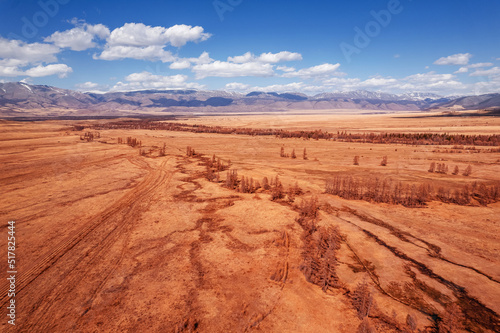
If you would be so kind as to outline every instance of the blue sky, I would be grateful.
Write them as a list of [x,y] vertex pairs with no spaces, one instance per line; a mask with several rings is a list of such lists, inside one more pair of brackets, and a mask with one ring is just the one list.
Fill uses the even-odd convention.
[[292,91],[310,94],[335,91],[364,90],[398,93],[426,92],[444,95],[469,95],[500,91],[500,2],[493,0],[461,1],[433,0],[311,1],[202,0],[166,1],[147,1],[5,0],[0,2],[0,82],[21,81],[87,91],[118,91],[148,89],[186,89],[227,90],[240,92],[261,91]]

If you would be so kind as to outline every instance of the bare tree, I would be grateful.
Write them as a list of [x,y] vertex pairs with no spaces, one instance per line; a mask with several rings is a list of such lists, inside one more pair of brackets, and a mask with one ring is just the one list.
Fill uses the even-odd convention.
[[303,160],[308,160],[306,149],[307,148],[304,148],[303,153]]
[[430,166],[428,170],[428,172],[429,172],[433,173],[435,170],[436,163],[434,162],[433,161],[430,165]]
[[464,171],[463,174],[463,176],[469,176],[471,174],[472,170],[472,169],[471,165],[468,165]]
[[353,163],[355,165],[359,165],[359,156],[354,156]]
[[457,166],[455,166],[454,171],[452,173],[453,175],[457,175],[459,172],[459,167]]
[[373,298],[369,289],[369,285],[365,282],[361,282],[363,283],[359,283],[353,293],[352,302],[354,307],[357,311],[359,319],[362,319],[368,316],[373,305]]
[[296,158],[295,149],[293,149],[291,154],[291,158],[294,159]]
[[265,190],[269,190],[270,188],[269,182],[267,177],[264,177],[262,181],[262,188]]
[[285,150],[283,145],[280,150],[280,157],[285,157]]

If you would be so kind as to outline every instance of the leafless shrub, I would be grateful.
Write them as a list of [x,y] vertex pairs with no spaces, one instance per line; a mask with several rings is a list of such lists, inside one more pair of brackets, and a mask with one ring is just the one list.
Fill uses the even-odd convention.
[[303,160],[308,160],[306,148],[304,148],[303,153]]
[[380,164],[382,166],[386,166],[387,164],[387,156],[383,156],[382,160]]
[[359,156],[354,156],[353,163],[355,165],[359,165]]
[[294,159],[296,159],[295,149],[293,149],[291,154],[291,158]]
[[455,166],[454,171],[451,173],[454,175],[458,175],[459,171],[459,167],[457,166]]
[[189,158],[190,157],[197,155],[195,153],[195,151],[191,146],[187,146],[186,150],[186,154]]

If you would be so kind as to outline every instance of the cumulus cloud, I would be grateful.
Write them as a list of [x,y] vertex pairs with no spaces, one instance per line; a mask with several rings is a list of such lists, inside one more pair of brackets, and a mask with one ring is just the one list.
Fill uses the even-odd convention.
[[296,92],[300,91],[307,90],[307,86],[302,82],[294,82],[286,84],[279,84],[264,86],[250,86],[250,85],[237,82],[233,82],[225,85],[225,90],[236,91],[240,92],[245,93],[253,91],[268,92]]
[[295,77],[299,77],[303,79],[315,78],[319,78],[332,75],[344,75],[336,70],[340,67],[340,63],[334,64],[325,63],[320,65],[307,68],[296,71],[289,71],[281,76],[290,78]]
[[198,79],[202,79],[206,77],[229,77],[252,76],[257,76],[262,77],[271,76],[274,74],[273,67],[271,64],[257,62],[237,63],[219,61],[215,61],[210,63],[200,64],[195,65],[192,69]]
[[75,51],[82,51],[87,49],[96,47],[97,45],[94,40],[97,38],[103,39],[110,35],[110,32],[108,28],[102,24],[92,25],[86,23],[72,29],[61,32],[57,31],[50,36],[44,39],[45,42],[50,42],[61,48],[68,48]]
[[473,76],[495,76],[500,75],[500,67],[493,67],[493,68],[486,70],[477,70],[470,74],[468,75]]
[[189,25],[177,25],[167,28],[160,26],[151,27],[140,23],[127,23],[121,27],[114,29],[109,35],[103,52],[99,55],[94,55],[94,59],[111,60],[115,60],[128,58],[155,61],[170,62],[178,62],[172,67],[176,69],[187,68],[187,63],[183,60],[179,60],[169,51],[164,49],[169,45],[180,48],[189,42],[198,42],[203,41],[209,38],[211,34],[205,33],[203,28],[199,26],[193,27]]
[[57,75],[62,78],[72,72],[72,68],[64,64],[58,64],[42,65],[46,63],[58,62],[56,54],[60,52],[60,48],[54,45],[41,43],[27,43],[17,40],[8,40],[0,37],[0,76],[7,77],[25,76],[34,77],[40,77],[53,75]]
[[279,66],[275,69],[285,72],[294,72],[297,70],[293,67],[283,66]]
[[100,86],[98,85],[100,84],[88,81],[83,83],[78,84],[74,85],[78,88],[85,90],[90,89],[94,89]]
[[479,63],[471,64],[466,67],[470,68],[476,68],[489,67],[493,66],[493,63],[489,63],[490,62],[486,63]]
[[205,87],[197,83],[189,82],[187,81],[188,77],[185,75],[178,75],[168,76],[156,75],[146,71],[138,73],[132,73],[125,78],[125,82],[118,82],[110,91],[128,91],[133,90],[156,89],[202,89]]
[[60,78],[64,78],[73,71],[72,68],[64,64],[51,64],[46,66],[40,65],[29,69],[25,71],[24,75],[32,77],[42,77],[54,75],[58,75]]
[[10,40],[0,37],[0,59],[14,61],[12,62],[17,62],[16,66],[25,65],[32,63],[45,62],[53,62],[57,61],[56,54],[60,52],[60,48],[51,44],[35,43],[27,43],[17,40]]
[[203,41],[209,38],[212,35],[209,33],[205,33],[203,28],[199,26],[193,27],[189,25],[177,25],[167,28],[160,26],[153,27],[145,25],[142,23],[126,23],[125,25],[112,31],[108,39],[109,46],[127,46],[142,47],[154,45],[165,45],[169,44],[176,47],[182,47],[188,42],[196,42]]
[[210,58],[210,57],[208,52],[204,52],[197,58],[178,58],[170,65],[170,69],[185,69],[190,68],[192,64],[207,64],[213,62],[214,60]]
[[470,53],[459,53],[461,54],[456,54],[445,57],[440,58],[433,63],[436,65],[466,65],[469,61],[472,56]]
[[468,67],[460,67],[456,72],[455,70],[454,74],[467,73],[468,71]]
[[235,63],[260,62],[267,63],[276,63],[284,61],[293,61],[302,60],[302,54],[287,51],[283,51],[278,53],[263,53],[258,57],[250,52],[248,52],[240,56],[228,57],[227,61]]
[[225,90],[234,91],[245,91],[249,90],[250,86],[251,85],[236,82],[232,82],[225,85]]
[[163,49],[163,46],[159,45],[152,45],[150,46],[139,47],[129,46],[107,46],[99,56],[94,55],[94,59],[111,60],[116,60],[128,58],[142,60],[158,61],[167,62],[172,62],[176,60],[176,57],[172,55],[172,53]]

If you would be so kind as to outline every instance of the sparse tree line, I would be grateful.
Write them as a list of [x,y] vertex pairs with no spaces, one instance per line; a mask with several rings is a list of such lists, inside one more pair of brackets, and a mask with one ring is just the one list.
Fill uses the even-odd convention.
[[350,200],[360,200],[398,205],[399,204],[409,207],[421,207],[433,200],[461,205],[470,205],[476,202],[481,205],[485,205],[496,202],[500,200],[500,182],[490,184],[474,182],[455,189],[445,188],[441,186],[436,189],[429,183],[421,184],[411,184],[399,182],[393,182],[386,179],[373,178],[357,178],[350,176],[345,176],[339,175],[327,180],[325,186],[325,193],[332,194]]
[[144,129],[157,130],[180,131],[200,133],[235,134],[239,135],[264,136],[274,136],[280,138],[291,138],[335,140],[345,142],[375,143],[380,144],[431,145],[456,145],[495,146],[500,146],[500,135],[476,135],[425,133],[358,133],[352,134],[345,131],[334,133],[320,130],[304,131],[291,131],[280,129],[267,129],[237,128],[180,123],[150,121],[148,120],[131,120],[127,121],[119,121],[92,125],[96,129]]
[[[288,186],[286,189],[277,175],[271,178],[265,177],[261,181],[257,180],[252,177],[239,176],[237,169],[229,169],[231,165],[231,160],[225,163],[218,157],[214,154],[211,158],[207,158],[200,154],[196,153],[192,147],[188,146],[186,154],[189,157],[196,157],[202,160],[201,164],[206,166],[205,178],[211,182],[220,183],[226,188],[237,191],[241,193],[270,193],[272,201],[285,200],[290,203],[294,202],[296,197],[304,193],[297,182],[293,185]],[[220,171],[227,171],[225,181],[222,181]]]
[[450,149],[433,149],[432,152],[435,153],[458,153],[460,154],[465,153],[469,154],[476,153],[500,153],[500,148],[499,148],[478,149],[474,146],[470,147],[458,146],[454,146]]
[[88,131],[90,132],[85,132],[84,135],[80,135],[80,140],[88,142],[91,142],[95,140],[93,139],[97,139],[100,138],[100,132],[92,132]]
[[[291,154],[286,153],[285,150],[284,146],[282,146],[280,150],[280,157],[296,159],[297,157],[296,152],[295,154],[295,149],[292,149],[292,150]],[[302,156],[303,160],[308,160],[306,147],[304,148]]]
[[[444,163],[439,163],[431,162],[428,172],[433,173],[433,172],[437,173],[446,174],[448,173],[448,166]],[[470,164],[464,170],[462,174],[464,176],[470,176],[472,172],[472,168]],[[452,173],[452,175],[457,175],[461,172],[457,164],[454,169]]]

